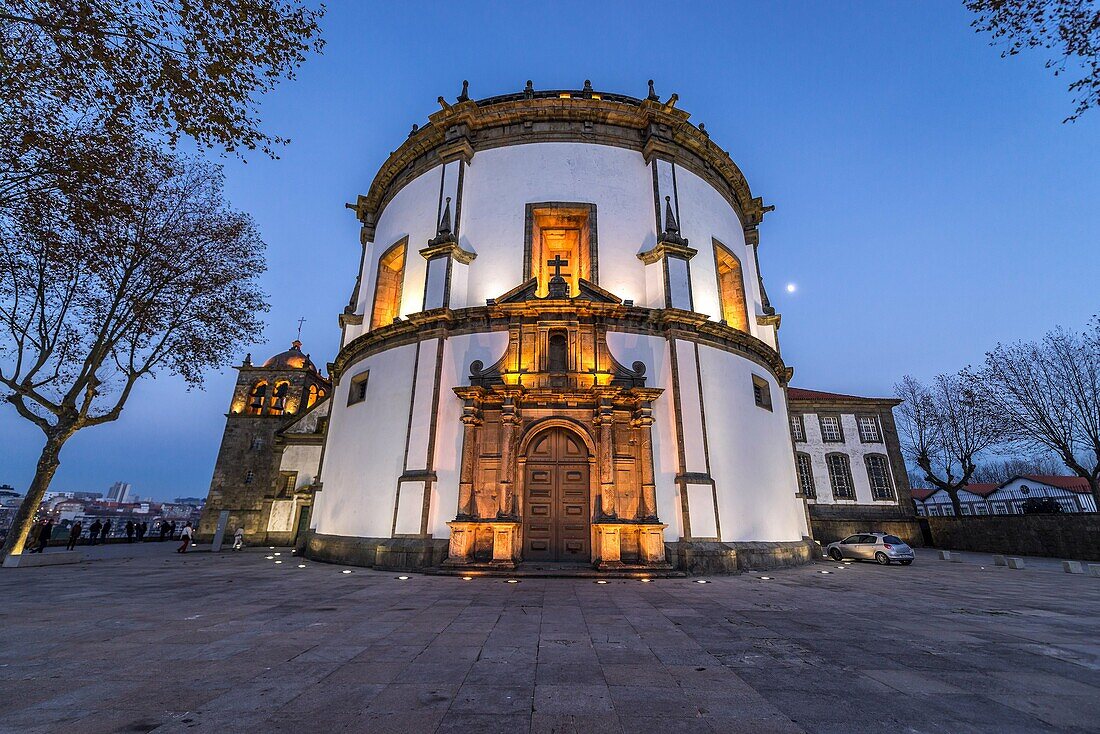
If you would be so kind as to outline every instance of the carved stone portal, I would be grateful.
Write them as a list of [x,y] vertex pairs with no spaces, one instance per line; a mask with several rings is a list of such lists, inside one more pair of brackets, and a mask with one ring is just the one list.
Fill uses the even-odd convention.
[[645,386],[645,365],[637,361],[628,369],[616,361],[606,346],[606,329],[584,306],[592,301],[618,302],[614,296],[583,280],[575,298],[537,298],[534,278],[498,300],[509,317],[509,343],[502,357],[489,368],[476,361],[471,365],[470,385],[452,388],[464,402],[459,504],[451,529],[450,556],[445,564],[452,567],[511,567],[522,560],[590,562],[602,569],[666,567],[662,525],[656,513],[652,443],[652,403],[663,391]]

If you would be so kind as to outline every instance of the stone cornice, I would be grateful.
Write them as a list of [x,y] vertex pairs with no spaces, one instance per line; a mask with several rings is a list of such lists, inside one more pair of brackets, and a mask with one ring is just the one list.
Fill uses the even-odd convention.
[[393,348],[432,338],[445,338],[462,334],[507,331],[511,325],[526,321],[541,320],[600,321],[608,330],[672,338],[681,338],[743,356],[766,368],[782,383],[788,382],[793,371],[784,364],[779,354],[763,341],[720,322],[711,320],[705,315],[677,309],[653,309],[577,299],[540,299],[517,303],[501,303],[455,310],[443,308],[414,313],[390,325],[373,330],[344,345],[329,369],[337,382],[345,370],[362,359]]
[[463,264],[468,264],[476,258],[476,253],[469,252],[461,248],[454,240],[435,245],[430,245],[420,250],[419,253],[424,259],[428,260],[443,255],[452,257],[456,261]]
[[688,260],[692,259],[699,251],[686,245],[681,245],[667,241],[658,241],[654,247],[647,251],[638,254],[637,256],[643,263],[647,265],[655,263],[667,256],[676,256]]
[[672,160],[710,182],[730,203],[739,214],[746,230],[756,226],[771,207],[765,207],[761,199],[753,196],[745,178],[728,153],[711,141],[709,135],[687,121],[691,115],[667,103],[592,92],[543,92],[531,97],[508,95],[477,101],[468,100],[452,105],[441,101],[443,108],[429,116],[429,124],[415,131],[391,154],[376,175],[367,194],[347,207],[354,209],[369,236],[386,204],[403,185],[432,167],[451,160],[470,160],[480,150],[534,142],[571,141],[610,145],[639,151],[649,160],[656,157]]

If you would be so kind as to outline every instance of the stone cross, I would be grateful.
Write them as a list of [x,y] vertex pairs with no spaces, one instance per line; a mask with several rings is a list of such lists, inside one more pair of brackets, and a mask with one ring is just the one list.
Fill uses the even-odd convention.
[[560,254],[556,254],[554,259],[547,261],[547,265],[555,269],[554,277],[561,277],[561,268],[569,264],[569,260],[563,260],[560,256]]
[[303,317],[298,320],[298,340],[300,340],[301,332],[303,323],[307,320]]

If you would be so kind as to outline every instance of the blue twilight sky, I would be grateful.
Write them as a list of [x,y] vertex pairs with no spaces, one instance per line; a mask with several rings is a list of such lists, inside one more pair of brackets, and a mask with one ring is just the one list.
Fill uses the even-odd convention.
[[[528,78],[539,88],[579,88],[587,77],[597,89],[642,96],[651,77],[663,99],[672,92],[740,166],[755,193],[777,207],[761,227],[761,266],[773,302],[784,316],[781,337],[785,360],[796,368],[795,385],[858,394],[887,394],[906,372],[923,378],[975,362],[997,341],[1037,337],[1056,324],[1080,328],[1097,310],[1100,267],[1100,109],[1073,125],[1060,122],[1073,108],[1064,78],[1054,78],[1036,55],[1004,60],[973,29],[961,2],[766,2],[372,3],[331,0],[323,25],[328,47],[261,105],[266,129],[293,139],[280,160],[227,161],[228,193],[235,205],[254,214],[269,246],[265,287],[272,303],[266,343],[241,347],[260,360],[287,347],[302,315],[304,348],[323,366],[338,347],[337,315],[348,300],[358,262],[358,224],[343,205],[368,188],[375,171],[415,123],[423,124],[441,94],[452,100],[465,77],[474,99],[521,89]],[[205,391],[188,392],[170,375],[141,384],[118,423],[80,433],[64,450],[55,489],[104,491],[116,480],[130,481],[141,496],[206,495],[234,377],[231,371],[210,373]],[[8,407],[0,406],[0,481],[24,490],[32,475],[42,437]]]

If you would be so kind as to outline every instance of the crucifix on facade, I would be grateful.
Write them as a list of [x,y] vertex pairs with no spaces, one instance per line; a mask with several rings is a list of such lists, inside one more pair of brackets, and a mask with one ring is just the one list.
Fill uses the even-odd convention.
[[569,261],[561,258],[560,254],[555,254],[555,258],[545,261],[547,265],[554,269],[554,274],[550,280],[548,286],[548,296],[551,298],[568,298],[570,289],[568,282],[562,277],[561,268],[568,265]]

